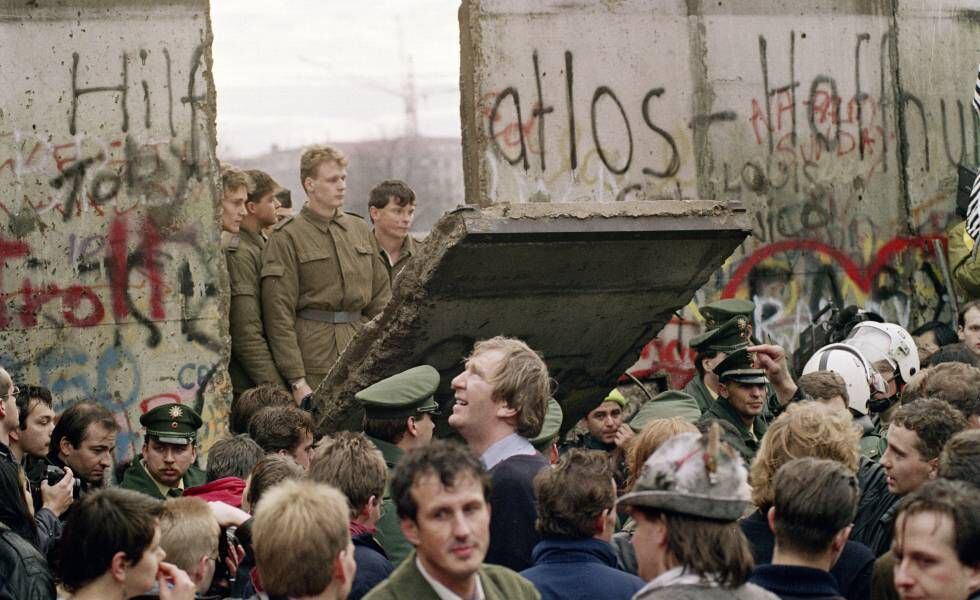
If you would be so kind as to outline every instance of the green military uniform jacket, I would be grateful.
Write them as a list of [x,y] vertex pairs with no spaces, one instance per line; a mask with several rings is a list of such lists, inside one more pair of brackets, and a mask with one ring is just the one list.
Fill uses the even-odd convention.
[[[126,471],[120,484],[122,488],[140,492],[161,500],[166,500],[165,496],[161,494],[157,485],[143,465],[142,456],[137,454],[130,466]],[[204,471],[192,464],[182,478],[184,489],[197,486],[206,483],[206,476]]]
[[376,241],[376,243],[380,255],[388,272],[390,281],[393,282],[398,274],[407,266],[411,257],[415,255],[419,242],[414,239],[411,235],[407,235],[402,244],[398,260],[393,265],[388,254]]
[[[366,595],[363,600],[439,600],[437,594],[421,573],[416,564],[416,556],[413,551],[390,576]],[[540,600],[540,594],[530,582],[511,570],[496,565],[482,565],[479,570],[478,574],[486,600]]]
[[705,412],[703,417],[714,418],[726,421],[733,425],[739,432],[739,436],[742,443],[737,449],[742,455],[746,462],[746,466],[750,465],[759,448],[760,442],[768,427],[766,421],[760,416],[755,416],[751,433],[738,414],[725,397],[719,397]]
[[[276,225],[264,250],[261,274],[262,309],[268,342],[278,370],[288,382],[305,376],[313,388],[323,378],[357,331],[370,319],[379,314],[390,298],[390,284],[386,266],[376,251],[372,233],[364,219],[340,211],[332,219],[325,219],[305,205],[299,214]],[[360,313],[361,317],[354,322],[332,323],[300,318],[297,313],[305,309],[335,312]]]
[[260,279],[262,252],[266,242],[261,234],[241,229],[238,235],[225,248],[230,287],[229,326],[231,341],[231,355],[228,368],[232,384],[233,392],[236,396],[248,389],[263,383],[285,384],[278,372],[266,339],[262,317]]
[[375,537],[387,553],[389,561],[394,565],[398,565],[403,559],[411,553],[413,547],[403,536],[395,502],[391,495],[390,479],[393,470],[405,452],[396,445],[369,436],[368,439],[382,452],[388,471],[388,480],[385,485],[384,496],[382,504],[382,516],[376,525],[377,529]]
[[711,404],[715,401],[710,392],[705,385],[700,374],[696,373],[695,375],[681,391],[691,396],[695,399],[703,415],[706,412]]

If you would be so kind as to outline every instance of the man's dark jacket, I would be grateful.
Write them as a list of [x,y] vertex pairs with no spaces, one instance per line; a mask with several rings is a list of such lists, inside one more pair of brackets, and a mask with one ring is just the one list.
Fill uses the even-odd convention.
[[[838,592],[848,600],[869,600],[871,596],[871,582],[874,566],[875,557],[867,547],[857,542],[848,541],[830,572],[836,581]],[[774,537],[765,515],[760,509],[739,521],[739,523],[748,541],[756,565],[771,564],[774,547]]]
[[490,541],[485,563],[500,565],[519,572],[531,566],[531,555],[534,547],[540,539],[535,529],[536,505],[533,488],[533,479],[540,470],[548,466],[548,461],[541,455],[537,453],[531,455],[514,455],[502,461],[489,470],[491,481],[490,503],[491,507]]
[[749,581],[777,595],[783,600],[845,600],[838,592],[836,580],[830,573],[819,569],[799,566],[766,564],[757,566],[750,577]]
[[0,522],[0,600],[55,600],[56,592],[53,578],[47,563],[42,555],[33,545]]
[[645,585],[644,581],[635,575],[618,570],[616,556],[610,543],[592,538],[566,539],[558,538],[545,538],[535,546],[532,555],[534,566],[521,572],[521,576],[531,581],[540,593],[543,600],[592,600],[600,597],[606,600],[628,600]]
[[861,455],[857,477],[861,494],[850,540],[862,543],[868,547],[875,556],[881,556],[889,550],[891,545],[894,514],[899,497],[888,491],[884,468],[881,464]]
[[358,600],[367,594],[372,589],[387,578],[394,570],[383,549],[369,532],[351,536],[354,547],[354,557],[357,568],[348,600]]

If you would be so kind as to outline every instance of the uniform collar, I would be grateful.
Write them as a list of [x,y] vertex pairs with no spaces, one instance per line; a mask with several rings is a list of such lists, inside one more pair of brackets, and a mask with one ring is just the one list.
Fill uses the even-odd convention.
[[346,230],[349,217],[341,210],[338,208],[333,218],[327,219],[313,211],[308,205],[304,205],[300,212],[301,216],[310,222],[319,229],[327,233],[330,226],[335,224]]
[[266,240],[260,233],[251,231],[241,228],[239,232],[239,236],[242,241],[251,243],[260,247],[264,245]]

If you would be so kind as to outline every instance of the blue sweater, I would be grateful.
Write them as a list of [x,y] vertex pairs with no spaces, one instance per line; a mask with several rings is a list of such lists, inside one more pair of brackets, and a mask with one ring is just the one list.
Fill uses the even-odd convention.
[[354,557],[357,568],[351,590],[348,596],[348,600],[358,600],[383,581],[394,571],[394,567],[388,560],[383,550],[370,533],[351,536],[354,547]]
[[532,555],[533,566],[519,573],[536,587],[544,600],[594,600],[598,598],[605,600],[628,600],[644,586],[645,582],[637,576],[618,570],[616,557],[612,547],[609,543],[593,538],[568,539],[564,538],[545,538],[535,546]]

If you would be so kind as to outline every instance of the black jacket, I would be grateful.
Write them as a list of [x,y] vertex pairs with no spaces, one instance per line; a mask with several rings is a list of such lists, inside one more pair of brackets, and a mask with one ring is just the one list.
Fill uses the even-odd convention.
[[863,544],[869,548],[877,558],[890,549],[892,538],[892,531],[895,509],[899,497],[888,491],[884,468],[881,464],[861,455],[857,476],[861,494],[853,528],[849,539]]
[[354,557],[357,568],[350,592],[348,596],[348,600],[359,600],[372,589],[387,578],[395,570],[382,548],[369,532],[352,536],[352,542],[354,546]]
[[35,547],[0,522],[0,600],[55,600],[56,592],[53,578],[45,559]]

